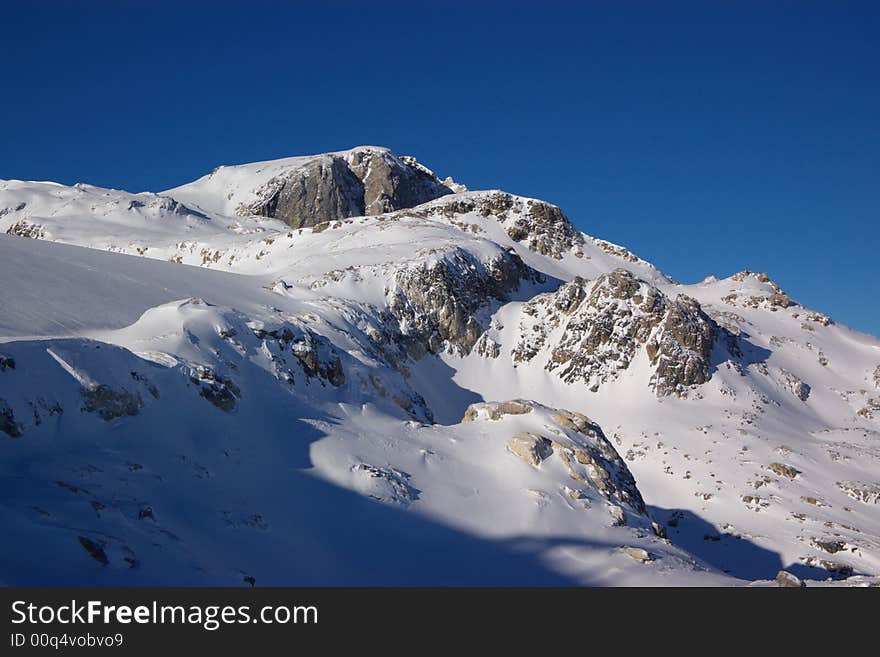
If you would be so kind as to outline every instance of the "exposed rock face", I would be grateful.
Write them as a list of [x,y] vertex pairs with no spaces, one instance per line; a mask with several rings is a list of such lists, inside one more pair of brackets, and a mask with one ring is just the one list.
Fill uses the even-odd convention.
[[790,465],[774,462],[769,465],[768,469],[777,474],[791,479],[796,478],[799,473],[797,469]]
[[790,573],[784,570],[780,570],[775,578],[779,587],[786,588],[801,588],[807,586],[801,579]]
[[813,312],[808,314],[806,318],[807,321],[819,324],[826,327],[835,324],[833,320],[825,314],[817,312]]
[[501,351],[501,346],[486,333],[484,333],[478,341],[474,348],[477,354],[487,358],[499,358]]
[[506,228],[507,233],[510,238],[525,245],[532,251],[558,259],[575,247],[584,244],[584,237],[557,206],[539,200],[522,198],[500,191],[477,192],[455,197],[435,205],[421,213],[425,216],[440,215],[450,218],[460,215],[474,213],[484,217],[493,217]]
[[647,517],[645,504],[630,470],[597,424],[581,413],[562,409],[552,409],[530,400],[519,399],[499,402],[483,402],[470,405],[461,422],[481,421],[521,423],[525,421],[532,429],[528,431],[518,431],[507,441],[507,448],[514,455],[535,466],[556,455],[564,465],[571,479],[579,487],[568,489],[571,499],[583,499],[586,491],[593,489],[607,502],[615,524],[625,524],[627,520],[626,509],[631,513]]
[[405,347],[411,357],[418,359],[426,353],[439,353],[447,344],[460,353],[468,353],[486,329],[475,315],[489,300],[505,301],[510,293],[524,280],[541,281],[541,275],[525,265],[515,253],[503,251],[496,257],[484,262],[465,249],[456,249],[432,262],[422,262],[418,266],[401,270],[395,275],[395,286],[388,292],[388,312],[398,321],[405,343]]
[[561,258],[563,254],[574,246],[583,244],[583,237],[573,226],[568,219],[558,207],[541,201],[530,200],[526,202],[527,210],[524,216],[518,219],[507,230],[509,236],[516,241],[525,243],[530,250],[556,258]]
[[345,373],[340,356],[328,339],[303,326],[288,323],[280,327],[269,330],[259,325],[250,326],[251,330],[258,339],[263,340],[267,350],[272,356],[278,378],[292,384],[296,380],[293,373],[286,365],[285,353],[288,353],[295,357],[308,377],[316,377],[336,387],[344,385],[346,381]]
[[199,387],[199,395],[221,410],[228,413],[234,411],[241,395],[240,389],[233,381],[218,374],[209,368],[202,366],[194,368],[190,381]]
[[15,438],[22,436],[22,430],[20,425],[16,421],[13,410],[4,399],[0,398],[0,431],[10,437]]
[[388,467],[380,467],[365,463],[360,463],[351,468],[355,478],[355,486],[362,493],[375,500],[395,504],[406,507],[419,498],[420,491],[409,483],[410,475],[397,469]]
[[545,459],[549,457],[553,452],[551,440],[526,432],[519,432],[511,437],[508,442],[508,447],[512,453],[531,465],[538,466]]
[[857,411],[858,416],[869,420],[874,419],[876,415],[880,414],[880,398],[867,398],[865,406]]
[[711,354],[718,327],[702,310],[699,304],[693,299],[681,295],[673,302],[669,303],[665,318],[659,331],[655,334],[647,345],[648,355],[656,369],[650,383],[658,396],[677,395],[684,396],[688,387],[704,383],[709,380],[710,372]]
[[41,225],[23,220],[19,220],[6,230],[6,234],[21,237],[36,239],[42,239],[46,237],[45,229]]
[[655,287],[638,279],[630,271],[619,269],[590,282],[577,277],[551,294],[537,296],[524,307],[523,313],[528,317],[521,325],[521,338],[511,353],[515,362],[530,361],[543,351],[548,354],[545,369],[556,372],[567,383],[582,382],[594,391],[627,369],[643,345],[655,370],[650,383],[657,396],[686,395],[689,387],[704,383],[709,379],[712,349],[722,329],[704,313],[696,301],[682,295],[672,301]]
[[307,330],[304,339],[293,342],[291,349],[292,353],[298,358],[309,376],[317,376],[326,380],[337,388],[345,383],[345,377],[340,358],[332,348],[328,340]]
[[853,568],[849,565],[809,556],[810,557],[801,557],[800,561],[811,568],[820,567],[827,571],[830,575],[836,579],[844,579],[853,574]]
[[294,228],[313,226],[325,222],[364,214],[364,188],[361,181],[342,158],[330,156],[322,156],[280,180],[269,181],[269,194],[260,204],[250,208],[250,213],[280,219]]
[[348,160],[349,167],[363,183],[365,214],[370,215],[381,214],[404,208],[410,208],[453,192],[437,178],[432,171],[417,162],[414,158],[405,156],[398,158],[386,150],[363,148],[352,151]]
[[552,345],[548,345],[549,359],[545,366],[548,371],[556,371],[562,380],[568,383],[582,382],[595,391],[603,383],[616,377],[618,372],[627,368],[640,345],[645,343],[662,316],[658,293],[650,293],[629,271],[619,270],[601,277],[591,284],[577,277],[546,298],[538,297],[527,303],[524,313],[535,318],[538,330],[526,333],[524,338],[514,349],[513,356],[516,361],[528,360],[544,348],[549,336],[543,330],[561,327],[561,333]]
[[347,156],[327,154],[314,159],[303,166],[271,180],[258,193],[261,199],[253,205],[239,209],[240,214],[252,214],[277,218],[295,228],[312,226],[349,217],[380,214],[421,204],[452,192],[434,174],[411,158],[398,158],[385,149],[365,147],[351,151]]
[[607,241],[595,238],[591,238],[591,241],[597,246],[610,255],[617,257],[629,262],[635,263],[641,261],[638,257],[623,246],[617,245]]
[[[754,308],[763,308],[773,312],[796,305],[784,291],[765,273],[757,273],[747,270],[734,274],[730,279],[736,282],[743,282],[750,278],[770,287],[769,293],[754,295],[742,295],[733,292],[722,299],[730,305]],[[817,318],[811,321],[819,321],[827,326],[832,321],[826,317],[827,323]]]
[[110,563],[104,548],[105,546],[99,542],[94,541],[86,537],[79,536],[78,541],[83,548],[90,556],[101,564],[106,566]]
[[[646,515],[646,507],[634,478],[623,460],[608,440],[599,426],[583,414],[562,409],[553,416],[554,421],[561,427],[573,432],[576,439],[570,440],[571,433],[564,438],[551,438],[552,447],[568,468],[571,478],[582,483],[589,483],[604,497],[609,501],[626,506],[640,514]],[[584,466],[582,470],[578,466]]]
[[95,413],[103,420],[108,421],[121,417],[137,415],[143,407],[143,401],[139,394],[123,389],[116,390],[103,384],[90,388],[81,390],[84,401],[82,409],[84,412]]
[[802,401],[807,401],[811,393],[811,387],[794,374],[784,369],[780,371],[784,385],[798,398]]
[[462,419],[462,422],[470,422],[475,420],[482,416],[486,416],[489,420],[498,421],[506,415],[523,415],[533,412],[533,403],[525,400],[509,400],[511,401],[493,402],[483,402],[469,405]]
[[645,549],[627,546],[623,548],[623,552],[628,556],[633,559],[640,562],[645,563],[651,561],[652,559],[650,555]]
[[843,551],[847,549],[847,542],[842,540],[830,538],[818,539],[820,538],[813,538],[812,543],[818,548],[830,554],[835,554]]
[[879,389],[880,389],[880,365],[878,365],[874,372],[873,377],[875,386]]
[[836,483],[837,487],[853,499],[866,504],[880,504],[880,484],[854,481],[842,481]]

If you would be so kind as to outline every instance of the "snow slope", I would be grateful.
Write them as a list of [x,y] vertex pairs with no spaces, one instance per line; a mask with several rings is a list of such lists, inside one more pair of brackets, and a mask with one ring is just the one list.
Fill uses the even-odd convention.
[[[420,185],[438,185],[415,162],[369,146],[352,151],[221,168],[204,178],[157,195],[48,183],[0,181],[0,363],[0,447],[4,452],[0,518],[11,540],[0,565],[0,581],[10,584],[487,584],[718,585],[773,579],[782,567],[807,580],[873,581],[880,573],[880,342],[795,303],[766,276],[749,272],[682,286],[622,247],[578,232],[556,206],[498,191],[469,192],[455,186],[429,202],[363,216],[312,217],[303,228],[251,212],[275,181],[311,174],[317,160],[373,158],[418,171]],[[380,198],[408,198],[393,166]],[[339,192],[330,178],[319,183],[321,195]]]

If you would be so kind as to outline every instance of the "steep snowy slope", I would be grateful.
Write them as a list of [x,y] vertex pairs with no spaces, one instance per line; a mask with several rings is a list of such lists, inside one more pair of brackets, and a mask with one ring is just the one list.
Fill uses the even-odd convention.
[[0,576],[5,582],[209,583],[487,583],[717,584],[772,579],[781,567],[810,580],[880,573],[880,342],[795,303],[765,275],[748,272],[681,286],[622,247],[579,232],[555,205],[498,191],[471,192],[384,148],[363,147],[338,153],[220,168],[200,180],[158,195],[13,181],[0,185],[0,269],[0,447],[5,451],[1,515],[15,542]]
[[[195,298],[147,308],[138,321],[120,330],[84,330],[81,338],[32,339],[8,334],[0,349],[0,429],[5,435],[0,516],[11,540],[4,553],[2,580],[9,584],[86,583],[311,583],[495,583],[554,584],[577,583],[719,583],[721,576],[657,537],[632,477],[598,427],[579,417],[528,403],[477,407],[468,421],[449,428],[416,420],[423,412],[399,371],[337,349],[318,329],[339,337],[302,302],[262,290],[256,279],[247,314]],[[34,243],[7,237],[0,240],[0,254],[63,250],[62,262],[87,263],[125,285],[144,263],[136,258]],[[157,262],[153,279],[176,278],[174,290],[200,290],[213,300],[248,297],[240,281],[225,274]],[[16,290],[31,300],[44,279],[29,276],[46,258],[25,259]],[[52,300],[42,309],[49,315],[62,314],[87,327],[89,310]],[[154,302],[121,288],[122,314]],[[7,291],[3,314],[15,314],[20,304]],[[286,310],[259,304],[270,295]],[[530,436],[540,446],[531,457]]]

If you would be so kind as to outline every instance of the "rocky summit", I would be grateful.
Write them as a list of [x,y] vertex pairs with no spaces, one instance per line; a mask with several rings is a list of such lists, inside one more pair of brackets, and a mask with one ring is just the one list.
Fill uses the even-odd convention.
[[472,190],[384,147],[363,146],[346,151],[229,166],[167,191],[134,193],[80,184],[0,180],[0,469],[0,515],[6,538],[0,584],[154,585],[567,584],[634,585],[868,585],[880,582],[880,342],[794,300],[767,274],[746,270],[682,285],[624,247],[587,233],[590,224],[547,202],[497,190]]

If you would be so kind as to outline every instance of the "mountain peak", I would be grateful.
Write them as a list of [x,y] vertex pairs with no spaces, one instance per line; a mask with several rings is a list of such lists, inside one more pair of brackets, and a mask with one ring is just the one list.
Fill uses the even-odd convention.
[[375,215],[411,207],[455,192],[451,178],[445,184],[429,169],[410,156],[397,157],[389,148],[374,146],[359,146],[348,150],[218,168],[199,180],[167,192],[186,203],[234,216],[259,216],[277,219],[295,228],[308,227],[351,217]]

